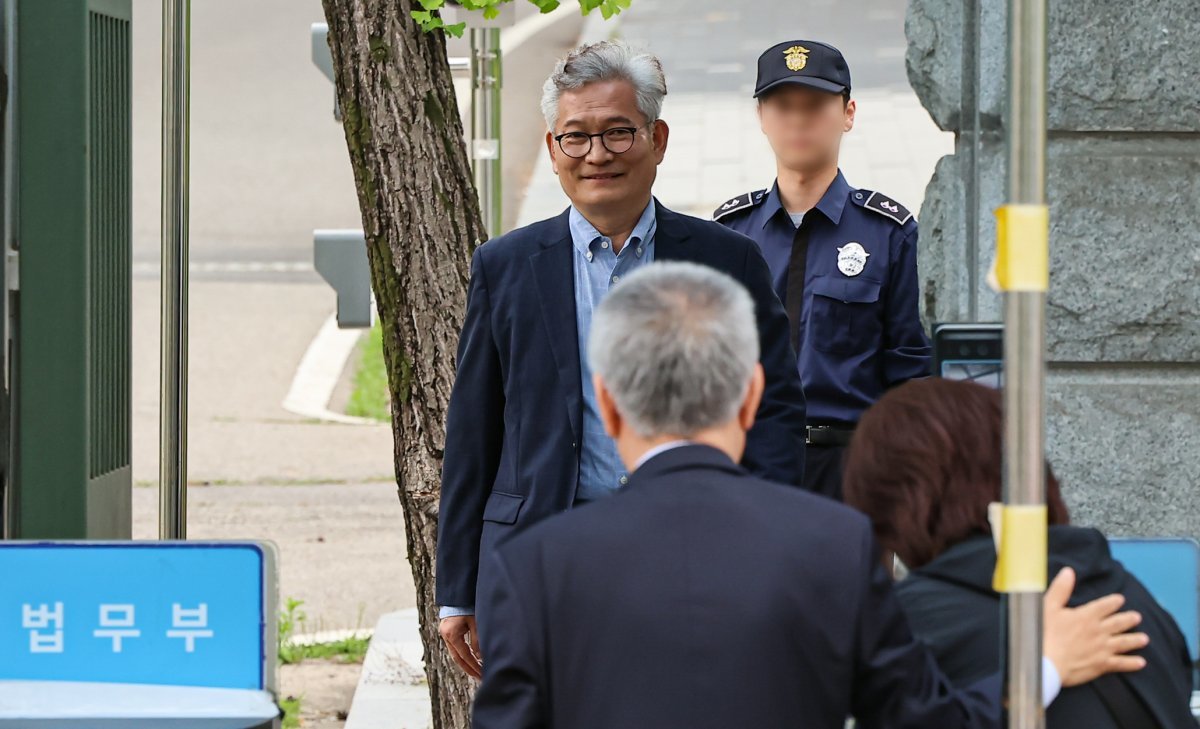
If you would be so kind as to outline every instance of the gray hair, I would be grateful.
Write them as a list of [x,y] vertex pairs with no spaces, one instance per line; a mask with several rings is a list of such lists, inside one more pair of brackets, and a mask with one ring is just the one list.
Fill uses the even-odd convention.
[[587,352],[591,369],[602,378],[620,413],[641,437],[664,435],[687,436],[733,419],[742,403],[760,353],[754,304],[747,290],[726,274],[694,263],[652,263],[624,279],[607,295],[594,314]]
[[555,130],[558,119],[558,104],[562,92],[581,88],[592,83],[614,80],[626,80],[634,87],[638,108],[648,124],[660,119],[663,100],[667,92],[665,77],[659,59],[649,53],[639,52],[620,42],[602,41],[580,46],[558,61],[553,72],[544,83],[541,107],[549,130]]

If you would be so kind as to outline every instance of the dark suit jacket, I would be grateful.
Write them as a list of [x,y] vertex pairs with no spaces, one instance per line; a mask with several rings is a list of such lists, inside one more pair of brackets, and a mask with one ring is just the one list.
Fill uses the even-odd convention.
[[[466,314],[458,350],[458,370],[449,405],[439,515],[436,600],[439,605],[474,606],[480,557],[489,553],[499,538],[573,506],[578,475],[583,405],[572,262],[573,246],[566,212],[557,217],[516,230],[482,245],[474,254]],[[745,462],[750,469],[776,481],[801,484],[805,436],[805,409],[785,312],[772,289],[767,268],[753,241],[716,223],[674,213],[656,203],[655,261],[682,260],[706,265],[727,273],[747,287],[755,301],[766,387],[756,426],[751,432]]]
[[497,575],[480,595],[479,625],[485,672],[474,709],[474,729],[741,729],[842,729],[847,714],[856,716],[859,729],[898,727],[938,729],[999,726],[999,675],[962,694],[953,692],[929,653],[910,633],[865,516],[829,499],[753,478],[717,450],[694,444],[658,454],[634,472],[622,493],[554,518],[514,537],[488,558]]
[[[1105,705],[1100,693],[1115,693],[1105,682],[1123,681],[1164,729],[1196,728],[1189,708],[1192,674],[1185,639],[1168,613],[1164,611],[1139,582],[1111,557],[1106,538],[1096,530],[1055,525],[1049,529],[1049,574],[1054,575],[1066,565],[1076,570],[1077,584],[1069,604],[1078,605],[1109,594],[1120,593],[1126,597],[1125,609],[1140,611],[1144,619],[1138,630],[1149,634],[1151,645],[1137,653],[1147,659],[1147,668],[1136,673],[1105,677],[1086,685],[1065,689],[1047,711],[1048,729],[1115,729],[1119,727]],[[996,557],[990,536],[978,536],[952,546],[929,564],[916,570],[898,585],[897,591],[915,634],[930,646],[947,675],[958,685],[967,685],[1001,667],[1001,600],[991,586]]]

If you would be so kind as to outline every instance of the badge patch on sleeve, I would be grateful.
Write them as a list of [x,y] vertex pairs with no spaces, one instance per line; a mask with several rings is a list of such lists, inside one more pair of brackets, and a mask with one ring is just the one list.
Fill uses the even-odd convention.
[[863,205],[867,208],[892,219],[902,225],[908,222],[913,216],[911,212],[906,208],[898,203],[875,192],[874,191]]
[[740,211],[758,204],[763,200],[766,190],[758,190],[741,195],[730,200],[724,203],[713,212],[713,219],[717,220],[729,214]]

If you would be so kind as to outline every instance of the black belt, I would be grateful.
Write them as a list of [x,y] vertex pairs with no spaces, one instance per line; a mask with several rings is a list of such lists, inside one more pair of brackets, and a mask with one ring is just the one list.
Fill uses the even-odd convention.
[[854,432],[853,428],[833,426],[806,426],[807,435],[806,440],[807,445],[826,446],[837,446],[844,447],[849,445]]

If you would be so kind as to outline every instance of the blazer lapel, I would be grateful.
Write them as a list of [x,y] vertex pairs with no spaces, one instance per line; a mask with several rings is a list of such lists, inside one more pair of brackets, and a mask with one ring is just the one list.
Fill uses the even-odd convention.
[[687,260],[685,242],[690,234],[684,221],[680,215],[668,209],[655,199],[656,210],[655,255],[655,260]]
[[555,219],[551,234],[542,244],[543,248],[529,258],[551,349],[566,399],[569,420],[577,443],[581,436],[582,398],[581,375],[572,257],[573,249],[566,212]]

